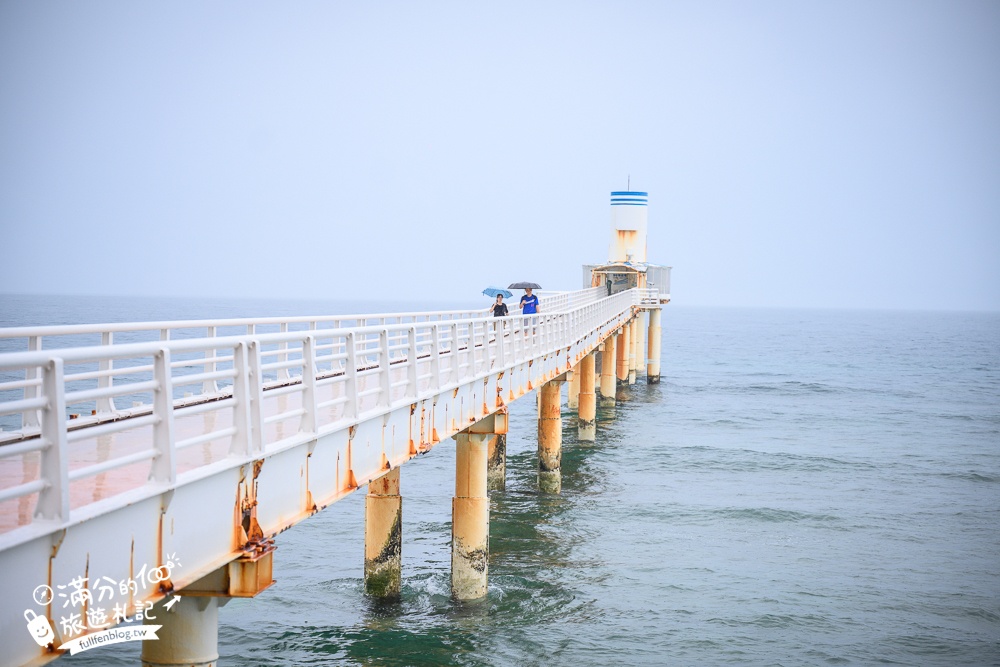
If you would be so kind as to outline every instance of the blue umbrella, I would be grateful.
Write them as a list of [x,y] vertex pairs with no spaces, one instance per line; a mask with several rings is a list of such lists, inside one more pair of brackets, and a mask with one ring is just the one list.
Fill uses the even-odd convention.
[[506,298],[512,298],[513,293],[506,289],[499,288],[491,286],[483,290],[483,294],[490,297],[495,298],[497,294],[502,294]]

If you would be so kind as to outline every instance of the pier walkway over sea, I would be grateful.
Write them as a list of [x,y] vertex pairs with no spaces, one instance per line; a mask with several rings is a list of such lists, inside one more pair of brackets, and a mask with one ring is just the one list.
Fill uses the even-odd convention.
[[540,491],[558,494],[561,483],[561,383],[569,382],[569,406],[578,410],[580,440],[594,440],[596,405],[614,407],[616,388],[645,371],[648,383],[659,381],[660,307],[670,297],[637,277],[631,257],[612,258],[612,264],[590,269],[595,287],[543,295],[538,315],[492,318],[480,310],[244,320],[162,322],[0,329],[0,343],[25,350],[0,354],[0,561],[5,591],[0,608],[0,665],[42,664],[69,650],[148,636],[142,643],[143,665],[216,664],[218,608],[232,597],[252,597],[271,585],[275,536],[366,484],[365,586],[373,597],[397,597],[400,588],[401,466],[448,438],[455,438],[457,449],[452,528],[452,595],[461,601],[486,595],[489,548],[489,488],[503,488],[507,405],[536,390],[539,397],[538,455]]

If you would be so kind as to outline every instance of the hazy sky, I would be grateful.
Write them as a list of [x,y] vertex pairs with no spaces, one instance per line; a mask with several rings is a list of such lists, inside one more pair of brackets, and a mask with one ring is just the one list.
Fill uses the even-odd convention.
[[0,292],[381,299],[402,295],[467,301],[489,284],[531,279],[556,290],[579,287],[581,264],[606,260],[610,221],[609,192],[626,187],[649,191],[649,260],[673,266],[673,298],[677,304],[706,305],[1000,309],[1000,1],[687,2],[63,2],[0,0]]

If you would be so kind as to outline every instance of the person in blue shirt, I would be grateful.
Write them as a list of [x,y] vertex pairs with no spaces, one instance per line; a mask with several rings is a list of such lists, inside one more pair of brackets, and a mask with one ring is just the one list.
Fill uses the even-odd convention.
[[537,296],[532,294],[532,288],[526,288],[526,293],[522,297],[520,301],[520,307],[522,310],[522,314],[536,314],[538,311],[539,300]]
[[[539,300],[537,296],[532,294],[532,288],[526,288],[526,292],[521,299],[519,305],[524,315],[535,315],[538,311]],[[534,326],[537,322],[537,317],[526,317],[523,321],[525,335],[527,336],[529,332],[528,327],[530,326],[533,334],[535,330]]]

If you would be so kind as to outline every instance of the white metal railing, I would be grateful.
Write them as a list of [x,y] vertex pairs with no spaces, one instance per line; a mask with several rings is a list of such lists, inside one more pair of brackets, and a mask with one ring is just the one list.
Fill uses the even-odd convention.
[[639,301],[639,305],[648,306],[659,305],[661,292],[655,288],[641,288],[634,290],[638,295]]
[[[118,346],[140,342],[180,340],[305,331],[319,332],[349,328],[380,327],[482,318],[486,309],[444,311],[285,317],[163,321],[0,328],[0,353],[91,346]],[[113,377],[149,371],[148,365],[123,371],[114,367],[116,356],[110,355],[100,359],[96,370],[89,376],[82,374],[75,378],[80,380],[97,378],[98,387],[106,391],[94,395],[93,412],[98,413],[113,413],[120,409],[114,399],[122,393],[112,390]],[[540,297],[540,311],[557,312],[600,298],[599,290],[586,289],[573,292],[551,292]],[[210,393],[218,390],[217,378],[211,376],[219,359],[214,348],[206,348],[204,354],[205,377],[203,391]],[[42,381],[40,371],[30,371],[23,382],[25,400],[34,397]],[[25,410],[20,428],[38,427],[37,414]],[[275,343],[282,363],[290,360],[286,340]],[[277,379],[288,379],[288,367],[280,366],[276,368]],[[0,418],[0,430],[11,430],[12,425]],[[14,389],[16,384],[7,383],[0,386]]]
[[[16,327],[0,328],[0,340],[5,342],[0,352],[33,351],[49,348],[76,347],[91,345],[107,345],[140,342],[183,339],[309,330],[333,329],[481,318],[489,308],[440,311],[415,311],[411,312],[256,318],[235,318],[212,320],[181,320]],[[561,310],[598,297],[591,288],[572,292],[550,292],[540,295],[540,307],[547,311]]]
[[586,288],[578,291],[551,293],[540,293],[540,305],[541,312],[557,312],[561,310],[567,310],[575,308],[580,305],[591,302],[606,296],[606,292],[600,288]]
[[[38,470],[0,491],[0,503],[38,495],[32,517],[65,521],[70,517],[70,483],[136,465],[148,466],[148,482],[174,485],[180,474],[229,456],[258,456],[307,435],[319,436],[415,401],[568,347],[570,356],[595,343],[595,337],[633,307],[655,303],[655,290],[634,290],[602,298],[600,289],[550,296],[538,315],[440,317],[441,313],[423,313],[413,321],[279,331],[274,333],[107,345],[0,354],[0,416],[19,422],[18,430],[0,432],[0,463],[15,457],[35,457]],[[131,402],[132,407],[108,413],[98,409],[115,401]],[[97,454],[72,458],[69,454],[74,447],[92,448]],[[207,449],[194,463],[187,454],[199,444]]]

